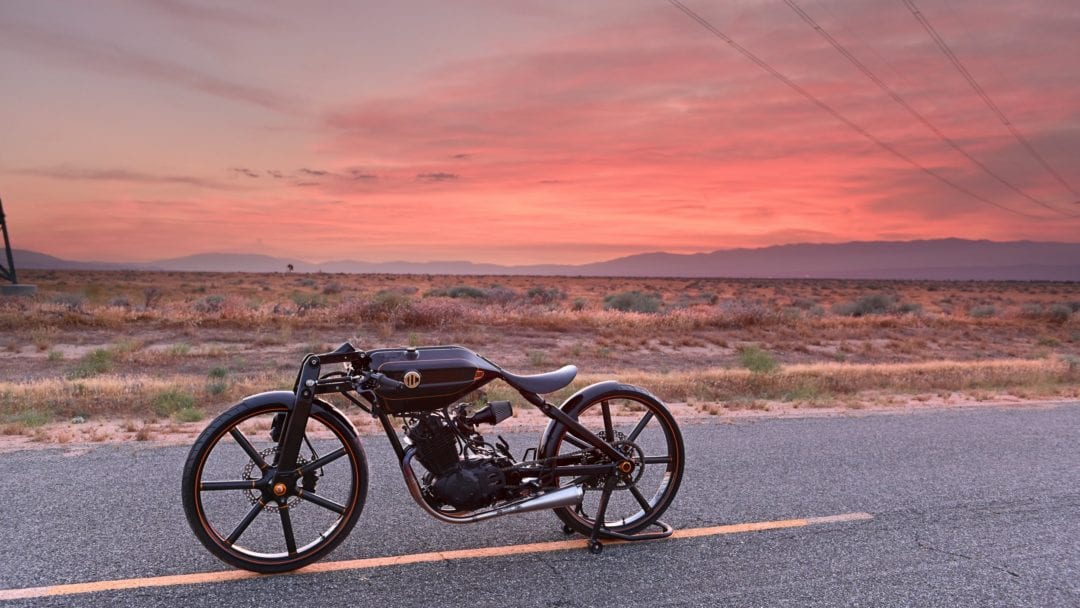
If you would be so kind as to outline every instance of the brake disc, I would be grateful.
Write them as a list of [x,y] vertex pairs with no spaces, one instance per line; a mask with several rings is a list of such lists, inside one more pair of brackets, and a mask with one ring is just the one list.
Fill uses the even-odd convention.
[[[249,460],[243,470],[242,478],[246,480],[258,480],[262,476],[254,474],[258,469],[254,460]],[[272,462],[278,451],[278,446],[272,446],[258,453],[265,462]],[[253,489],[245,490],[251,505],[256,505],[263,499],[260,491]],[[268,512],[278,512],[283,508],[281,504],[270,500],[262,508]],[[287,499],[284,508],[291,509],[301,502],[300,497],[295,495]],[[308,461],[298,454],[297,459],[297,466],[302,467]],[[307,488],[307,475],[304,479],[305,490]]]

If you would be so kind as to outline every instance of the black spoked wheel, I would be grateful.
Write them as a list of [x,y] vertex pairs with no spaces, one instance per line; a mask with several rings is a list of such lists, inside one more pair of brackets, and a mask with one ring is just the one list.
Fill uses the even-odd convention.
[[187,519],[198,539],[215,555],[233,566],[264,573],[281,572],[296,569],[324,557],[345,538],[357,521],[366,496],[367,472],[363,450],[350,425],[317,403],[313,405],[296,468],[286,476],[277,471],[277,434],[282,431],[288,407],[283,404],[259,404],[239,403],[212,422],[193,445],[184,468],[182,496]]
[[[661,402],[645,392],[610,392],[578,406],[571,413],[578,421],[611,444],[634,463],[633,470],[612,481],[604,518],[604,526],[608,531],[626,534],[637,532],[649,526],[659,518],[671,503],[680,485],[685,457],[682,437],[674,418]],[[563,476],[555,479],[557,486],[582,485],[585,490],[585,498],[580,506],[560,508],[553,510],[567,527],[588,536],[594,528],[607,483],[604,478],[575,478]],[[560,464],[596,464],[609,462],[598,450],[571,434],[563,426],[548,444],[543,457],[559,456]]]

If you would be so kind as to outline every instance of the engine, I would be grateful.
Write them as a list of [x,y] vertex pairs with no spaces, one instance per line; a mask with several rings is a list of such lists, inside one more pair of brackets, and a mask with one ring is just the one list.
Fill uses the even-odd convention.
[[[490,505],[506,492],[508,482],[502,469],[511,464],[507,457],[498,454],[494,448],[485,443],[459,411],[458,419],[451,421],[447,416],[432,412],[421,414],[406,428],[406,436],[415,448],[415,459],[429,472],[424,478],[424,492],[440,503],[462,510],[472,510]],[[459,439],[468,447],[464,450],[459,449]],[[469,455],[463,458],[462,451]]]
[[465,460],[447,474],[437,477],[431,487],[436,498],[459,509],[474,509],[489,505],[505,487],[505,478],[500,468],[492,463],[489,458]]

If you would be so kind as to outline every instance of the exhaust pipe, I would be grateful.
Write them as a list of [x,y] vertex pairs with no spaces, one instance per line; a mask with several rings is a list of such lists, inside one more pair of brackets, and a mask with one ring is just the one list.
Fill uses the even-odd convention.
[[431,516],[441,521],[449,523],[473,523],[510,514],[574,506],[580,504],[584,496],[584,490],[579,486],[569,486],[511,502],[495,508],[483,511],[451,514],[432,507],[424,497],[415,473],[410,465],[416,448],[409,448],[402,460],[402,472],[410,494],[418,505]]

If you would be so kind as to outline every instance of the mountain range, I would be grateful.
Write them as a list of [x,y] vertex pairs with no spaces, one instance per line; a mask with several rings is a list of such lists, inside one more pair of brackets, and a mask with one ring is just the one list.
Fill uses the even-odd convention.
[[16,269],[137,270],[226,272],[285,272],[290,264],[295,272],[484,275],[512,275],[659,277],[924,279],[937,280],[1037,280],[1080,281],[1080,244],[1024,241],[998,242],[982,240],[938,239],[934,240],[854,242],[834,244],[792,244],[755,248],[723,249],[707,253],[683,254],[659,252],[633,255],[600,262],[575,265],[506,265],[453,261],[415,262],[400,261],[375,263],[350,260],[335,260],[319,263],[255,254],[207,253],[143,263],[85,262],[66,260],[38,252],[23,250],[13,250]]

